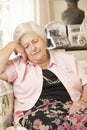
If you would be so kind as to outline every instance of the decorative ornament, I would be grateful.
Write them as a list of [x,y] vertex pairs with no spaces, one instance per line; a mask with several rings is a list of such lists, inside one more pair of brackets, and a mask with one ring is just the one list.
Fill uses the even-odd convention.
[[84,11],[78,8],[78,1],[80,0],[65,0],[67,3],[67,9],[63,12],[62,13],[62,20],[63,20],[65,25],[71,25],[80,24],[84,21],[83,20],[85,17]]

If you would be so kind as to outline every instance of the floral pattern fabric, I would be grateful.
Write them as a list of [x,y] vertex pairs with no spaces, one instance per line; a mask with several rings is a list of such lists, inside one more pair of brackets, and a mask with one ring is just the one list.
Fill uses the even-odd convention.
[[0,79],[0,130],[5,130],[6,128],[7,127],[11,125],[12,124],[13,116],[13,109],[14,97],[13,92],[12,85],[5,81]]
[[20,120],[20,123],[29,130],[87,130],[87,109],[84,111],[80,111],[74,114],[69,116],[68,111],[72,103],[71,101],[63,102],[51,99],[39,99],[38,101],[32,109],[27,111],[23,112],[24,114],[24,118]]

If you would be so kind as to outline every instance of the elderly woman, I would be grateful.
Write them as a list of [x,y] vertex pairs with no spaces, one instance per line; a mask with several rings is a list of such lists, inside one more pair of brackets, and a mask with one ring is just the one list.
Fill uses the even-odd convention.
[[[60,52],[50,51],[47,49],[46,45],[47,43],[45,34],[41,27],[35,23],[30,21],[30,22],[21,23],[21,24],[17,26],[14,32],[14,40],[8,43],[0,52],[0,78],[9,82],[12,83],[14,92],[15,99],[14,100],[14,119],[13,123],[17,125],[21,125],[28,129],[29,130],[62,130],[71,130],[69,129],[76,130],[86,130],[87,128],[87,76],[76,60],[72,55],[65,54]],[[13,59],[9,59],[11,55],[14,51],[17,56]]]

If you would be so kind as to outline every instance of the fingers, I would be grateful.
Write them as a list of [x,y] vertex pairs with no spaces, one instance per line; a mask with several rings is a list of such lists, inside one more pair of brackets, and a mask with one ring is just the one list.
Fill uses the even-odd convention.
[[69,110],[70,111],[68,111],[70,115],[74,113],[75,111],[76,113],[76,108],[74,102],[73,104]]
[[85,104],[80,102],[75,102],[77,103],[73,103],[71,107],[68,112],[69,112],[69,115],[73,114],[81,110],[82,111],[86,108]]
[[27,57],[26,53],[24,49],[20,44],[16,44],[15,50],[14,51],[15,55],[18,55],[19,52],[22,56],[23,58],[24,63],[25,62],[27,61]]
[[24,63],[26,63],[27,59],[27,56],[24,50],[21,54],[23,58]]
[[26,53],[22,47],[19,51],[20,54],[22,55],[24,63],[26,63],[27,59],[27,57]]

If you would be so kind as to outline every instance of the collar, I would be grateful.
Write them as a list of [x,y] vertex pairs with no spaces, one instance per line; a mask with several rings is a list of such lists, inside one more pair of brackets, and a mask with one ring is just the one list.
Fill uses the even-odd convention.
[[50,67],[55,64],[56,66],[56,61],[54,57],[54,53],[51,51],[49,51],[50,57],[50,63],[49,67]]

